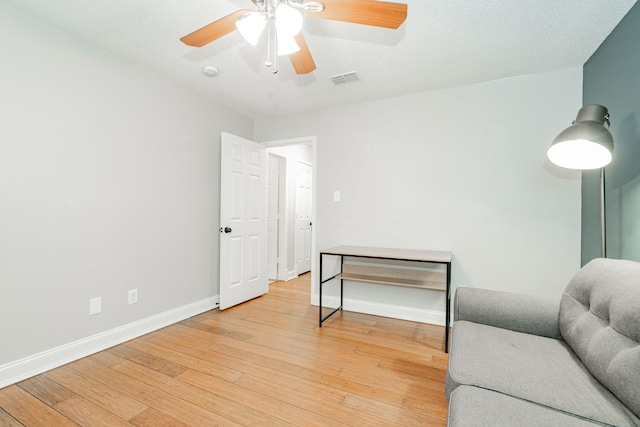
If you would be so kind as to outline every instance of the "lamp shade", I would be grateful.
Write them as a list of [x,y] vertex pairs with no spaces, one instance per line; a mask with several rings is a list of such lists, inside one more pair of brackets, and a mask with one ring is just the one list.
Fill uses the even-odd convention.
[[277,6],[275,13],[276,27],[277,33],[285,37],[294,37],[301,31],[303,23],[303,17],[299,11],[286,4],[282,3]]
[[293,53],[298,52],[300,48],[296,41],[294,37],[290,37],[284,36],[277,32],[277,55],[282,56],[289,55]]
[[277,6],[275,14],[275,19],[277,39],[277,55],[282,56],[297,52],[300,48],[295,40],[295,36],[302,30],[303,20],[301,13],[287,4],[282,3]]
[[580,109],[575,122],[556,137],[547,152],[548,159],[555,164],[564,168],[585,170],[602,168],[611,162],[613,149],[613,139],[608,129],[603,126],[609,119],[607,108],[600,105],[589,105]]
[[255,11],[253,12],[249,12],[241,16],[236,22],[236,27],[244,39],[255,47],[266,25],[267,20],[266,16],[262,13]]

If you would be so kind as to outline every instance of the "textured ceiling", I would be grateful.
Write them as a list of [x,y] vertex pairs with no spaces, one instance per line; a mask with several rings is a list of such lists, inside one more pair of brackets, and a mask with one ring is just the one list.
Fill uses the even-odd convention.
[[[250,0],[2,0],[168,77],[252,118],[259,118],[325,108],[345,104],[532,73],[582,66],[633,5],[636,0],[408,0],[408,18],[398,31],[305,17],[303,32],[318,68],[308,75],[296,75],[286,57],[280,59],[279,74],[273,75],[265,65],[266,45],[252,47],[234,32],[202,48],[189,47],[180,42],[179,38],[240,8],[255,8]],[[357,70],[362,81],[335,86],[328,77]],[[218,68],[218,77],[206,77],[201,70],[208,65]]]

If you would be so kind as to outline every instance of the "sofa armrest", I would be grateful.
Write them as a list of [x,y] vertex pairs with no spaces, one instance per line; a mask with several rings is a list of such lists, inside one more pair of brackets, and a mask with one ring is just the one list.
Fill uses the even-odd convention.
[[454,320],[464,320],[530,334],[548,337],[557,339],[561,339],[558,319],[560,302],[527,295],[469,287],[459,287],[456,291],[454,301]]

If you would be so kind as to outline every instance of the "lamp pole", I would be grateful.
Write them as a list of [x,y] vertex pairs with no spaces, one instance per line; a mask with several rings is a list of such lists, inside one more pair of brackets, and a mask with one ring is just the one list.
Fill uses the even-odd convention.
[[603,166],[600,170],[600,224],[601,256],[602,258],[606,258],[606,227],[605,204],[605,169]]

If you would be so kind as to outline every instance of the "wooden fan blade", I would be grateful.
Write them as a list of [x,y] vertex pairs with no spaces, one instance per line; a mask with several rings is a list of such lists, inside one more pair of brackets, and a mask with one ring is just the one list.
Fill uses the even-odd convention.
[[316,65],[312,57],[309,49],[305,39],[301,31],[295,38],[296,42],[300,48],[299,51],[289,55],[290,60],[297,74],[308,74],[316,69]]
[[374,26],[396,29],[406,20],[408,6],[405,4],[371,0],[320,0],[325,5],[323,12],[306,12],[307,16],[324,19]]
[[243,15],[252,11],[247,9],[241,9],[207,25],[179,39],[188,46],[201,47],[235,30],[236,30],[236,20]]

